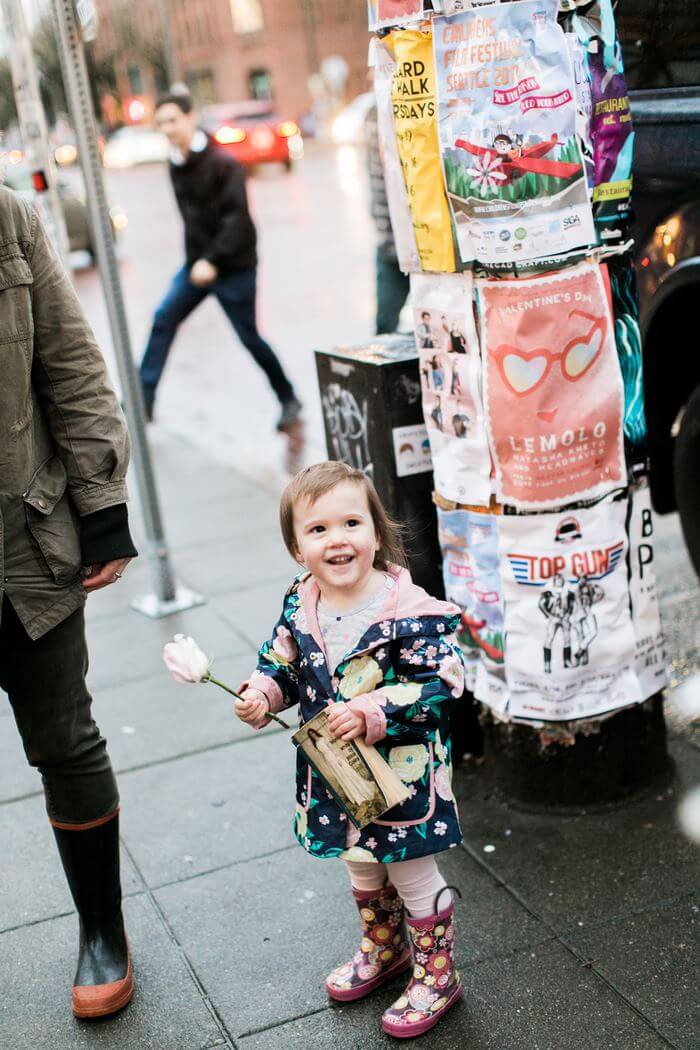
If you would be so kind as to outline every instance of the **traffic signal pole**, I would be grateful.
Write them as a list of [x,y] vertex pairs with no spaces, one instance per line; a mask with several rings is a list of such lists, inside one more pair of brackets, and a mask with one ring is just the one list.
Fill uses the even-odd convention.
[[153,592],[131,601],[132,607],[153,618],[165,616],[203,603],[204,599],[186,588],[176,585],[171,566],[162,520],[146,432],[145,414],[139,377],[134,363],[124,301],[118,269],[110,214],[103,180],[97,133],[81,32],[73,0],[52,0],[52,8],[66,91],[77,139],[96,254],[123,395],[124,406],[132,442],[132,454],[143,515],[154,588]]
[[36,204],[45,230],[56,251],[65,263],[68,255],[68,240],[48,131],[39,85],[31,38],[27,28],[22,0],[0,0],[0,7],[7,36],[7,49],[23,149],[36,194]]

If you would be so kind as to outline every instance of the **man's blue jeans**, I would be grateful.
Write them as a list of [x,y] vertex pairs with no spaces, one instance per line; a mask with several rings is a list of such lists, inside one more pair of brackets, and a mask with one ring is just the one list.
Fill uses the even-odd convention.
[[294,398],[294,391],[273,350],[258,332],[255,313],[256,287],[256,269],[221,274],[211,285],[200,289],[189,281],[189,266],[185,265],[175,275],[168,291],[156,311],[150,336],[140,368],[140,373],[145,404],[148,409],[152,407],[157,386],[165,366],[168,354],[179,326],[194,309],[211,293],[216,296],[240,340],[266,374],[273,389],[281,403]]

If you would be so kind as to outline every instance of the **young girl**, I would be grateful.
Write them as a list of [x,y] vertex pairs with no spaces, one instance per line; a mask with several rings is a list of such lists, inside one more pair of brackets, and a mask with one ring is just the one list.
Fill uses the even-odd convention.
[[236,715],[256,729],[265,725],[267,715],[299,703],[303,723],[331,704],[329,723],[333,735],[348,740],[361,736],[377,748],[409,788],[410,798],[359,832],[351,823],[298,749],[295,833],[298,840],[312,856],[345,860],[363,928],[360,946],[352,960],[330,973],[325,984],[330,997],[341,1002],[362,998],[399,973],[412,970],[406,990],[382,1016],[384,1031],[401,1039],[416,1036],[433,1027],[461,996],[460,978],[454,966],[453,902],[435,862],[435,854],[459,844],[461,836],[451,782],[448,712],[464,688],[462,661],[448,639],[458,624],[458,607],[435,599],[413,583],[406,567],[397,526],[388,518],[366,474],[339,462],[325,462],[305,469],[292,480],[282,496],[280,514],[282,534],[289,552],[305,568],[286,593],[282,614],[270,641],[261,647],[257,668],[236,704]]

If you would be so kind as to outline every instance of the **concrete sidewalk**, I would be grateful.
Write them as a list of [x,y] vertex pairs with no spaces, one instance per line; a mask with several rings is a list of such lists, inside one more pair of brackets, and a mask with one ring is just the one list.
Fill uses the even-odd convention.
[[[294,754],[286,731],[274,728],[255,735],[232,716],[228,697],[214,687],[177,687],[161,667],[161,645],[179,630],[192,635],[214,656],[218,677],[236,684],[252,667],[256,645],[271,628],[293,569],[277,535],[277,498],[169,434],[156,435],[156,463],[174,561],[182,580],[208,597],[206,606],[154,623],[127,609],[126,600],[150,588],[145,557],[134,564],[120,584],[92,598],[89,603],[90,677],[97,719],[108,738],[122,793],[123,880],[138,990],[131,1007],[112,1021],[81,1025],[71,1018],[68,1005],[78,931],[33,772],[27,768],[7,704],[0,706],[0,1046],[9,1050],[64,1050],[102,1046],[122,1050],[200,1050],[220,1046],[253,1048],[370,1048],[394,1045],[377,1027],[381,1011],[401,985],[381,991],[366,1003],[329,1007],[322,985],[326,972],[353,954],[358,922],[342,865],[309,859],[291,838]],[[443,857],[447,880],[460,886],[458,958],[465,985],[465,1001],[420,1045],[450,1050],[643,1050],[698,1047],[700,1024],[697,1010],[699,853],[682,839],[675,825],[675,807],[685,785],[700,781],[700,748],[689,736],[674,730],[671,743],[679,774],[671,790],[610,813],[561,818],[517,813],[489,794],[483,773],[460,770],[456,780],[465,837],[464,845]],[[693,611],[675,601],[684,571],[673,563],[668,601],[677,663],[682,662]]]

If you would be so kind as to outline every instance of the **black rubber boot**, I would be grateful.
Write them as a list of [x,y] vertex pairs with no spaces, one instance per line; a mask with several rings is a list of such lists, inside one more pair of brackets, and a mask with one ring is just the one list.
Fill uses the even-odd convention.
[[544,669],[545,673],[551,673],[551,648],[544,647],[543,651],[544,657]]
[[133,979],[129,950],[122,917],[119,846],[119,821],[117,814],[105,823],[85,830],[69,830],[53,827],[63,865],[80,921],[79,955],[73,990],[73,1012],[79,1017],[102,1017],[117,1012],[129,1002],[133,993]]
[[571,647],[566,645],[563,649],[563,664],[565,668],[570,668],[573,666],[571,658]]

